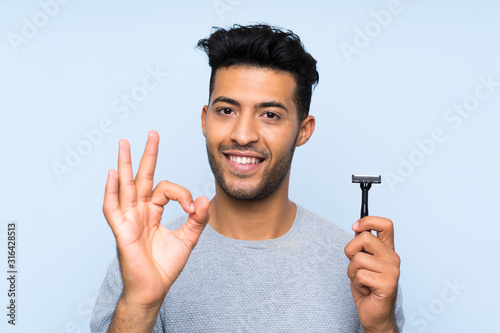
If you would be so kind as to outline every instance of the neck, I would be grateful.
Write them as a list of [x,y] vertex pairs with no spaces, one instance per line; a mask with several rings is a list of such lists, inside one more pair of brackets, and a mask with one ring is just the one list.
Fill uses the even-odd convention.
[[259,201],[252,201],[236,199],[229,196],[216,184],[216,194],[210,203],[209,210],[210,217],[209,224],[219,233],[229,238],[245,240],[261,240],[277,238],[282,236],[292,227],[296,214],[296,206],[288,197],[288,182],[284,181],[283,187],[267,198]]

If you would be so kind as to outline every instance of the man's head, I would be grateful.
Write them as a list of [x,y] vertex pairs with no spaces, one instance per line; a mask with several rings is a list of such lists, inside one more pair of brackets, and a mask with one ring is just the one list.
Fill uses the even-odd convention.
[[278,193],[287,195],[290,168],[295,147],[304,144],[312,134],[315,122],[314,117],[308,115],[309,107],[313,85],[317,83],[318,75],[315,66],[316,62],[303,48],[298,37],[290,32],[284,32],[268,26],[259,25],[247,27],[236,26],[228,31],[219,29],[207,39],[198,43],[206,50],[212,70],[209,104],[202,109],[202,129],[207,141],[207,151],[210,164],[219,188],[231,197],[242,200],[261,200]]
[[235,25],[229,30],[218,28],[206,39],[200,39],[197,46],[207,53],[212,70],[210,79],[209,94],[209,100],[212,94],[215,77],[218,69],[234,66],[245,66],[271,69],[290,73],[295,78],[296,86],[294,99],[299,113],[299,121],[303,120],[309,113],[312,92],[319,80],[319,75],[316,69],[316,60],[306,51],[298,36],[289,30],[282,30],[268,25],[261,24],[247,26]]

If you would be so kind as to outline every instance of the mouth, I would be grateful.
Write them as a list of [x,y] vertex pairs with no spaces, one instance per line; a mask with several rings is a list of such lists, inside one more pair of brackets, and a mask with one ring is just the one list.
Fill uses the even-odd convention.
[[261,155],[257,155],[257,153],[248,151],[233,151],[235,150],[222,153],[226,159],[229,170],[234,176],[246,178],[254,174],[259,170],[260,170],[266,158]]
[[236,155],[228,154],[223,154],[225,155],[227,159],[240,165],[257,164],[261,163],[265,159],[257,157],[253,156]]

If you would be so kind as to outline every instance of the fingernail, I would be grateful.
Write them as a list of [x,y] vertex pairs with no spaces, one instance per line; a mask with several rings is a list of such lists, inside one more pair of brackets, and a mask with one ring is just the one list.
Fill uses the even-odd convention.
[[359,220],[355,222],[352,227],[353,229],[357,229],[359,226]]
[[194,204],[195,203],[191,203],[190,208],[190,210],[194,212],[195,209]]

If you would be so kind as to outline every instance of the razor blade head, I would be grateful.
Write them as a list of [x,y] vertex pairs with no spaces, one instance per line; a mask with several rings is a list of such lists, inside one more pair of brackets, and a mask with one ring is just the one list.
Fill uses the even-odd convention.
[[378,176],[372,175],[352,175],[352,183],[361,183],[380,184],[381,182],[381,177],[379,174]]

